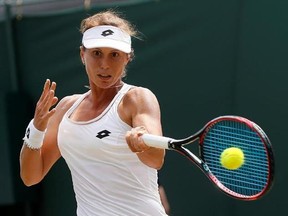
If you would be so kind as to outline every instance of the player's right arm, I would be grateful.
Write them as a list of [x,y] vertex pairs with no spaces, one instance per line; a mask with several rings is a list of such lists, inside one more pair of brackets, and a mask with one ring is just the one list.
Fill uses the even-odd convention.
[[29,186],[34,185],[40,182],[45,176],[53,165],[60,157],[60,152],[57,144],[57,140],[58,128],[63,116],[70,106],[72,101],[70,97],[63,98],[58,104],[55,108],[51,108],[57,103],[58,99],[55,96],[56,83],[47,80],[44,85],[43,91],[39,100],[36,106],[33,122],[35,128],[40,131],[44,131],[46,130],[43,141],[43,144],[41,148],[36,150],[30,148],[25,144],[23,144],[20,154],[20,174],[21,178],[25,185]]
[[24,144],[23,145],[20,154],[20,175],[22,180],[26,186],[34,185],[40,182],[48,172],[53,165],[60,157],[60,153],[57,144],[56,136],[57,136],[58,125],[56,123],[57,120],[52,116],[49,122],[49,125],[45,134],[43,142],[43,146],[39,150],[35,150],[31,149]]

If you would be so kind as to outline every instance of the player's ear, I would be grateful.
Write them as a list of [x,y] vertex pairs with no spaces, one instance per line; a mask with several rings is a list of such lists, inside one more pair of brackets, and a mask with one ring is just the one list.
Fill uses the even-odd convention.
[[126,63],[125,62],[126,66],[131,60],[130,56],[131,55],[127,54]]
[[85,47],[84,46],[80,46],[79,48],[80,52],[79,54],[82,62],[84,66],[85,64],[84,55]]
[[131,62],[134,58],[134,51],[132,48],[131,51],[127,56],[128,56],[128,62],[127,63]]

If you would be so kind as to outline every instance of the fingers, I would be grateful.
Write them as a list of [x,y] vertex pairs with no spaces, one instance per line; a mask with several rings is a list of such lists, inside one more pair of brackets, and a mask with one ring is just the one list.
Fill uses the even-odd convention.
[[129,131],[126,134],[126,141],[128,145],[132,152],[140,153],[145,151],[149,149],[150,147],[146,145],[141,137],[144,133],[147,133],[147,130],[142,126],[134,128],[133,128]]
[[[41,102],[46,98],[48,93],[49,93],[51,82],[49,79],[47,79],[44,85],[42,93],[39,99],[39,102]],[[54,89],[54,91],[56,87],[55,85]]]
[[56,84],[55,82],[51,82],[48,78],[44,85],[42,93],[36,105],[34,117],[34,125],[37,129],[41,130],[45,130],[46,129],[49,118],[55,113],[55,108],[51,109],[58,101],[58,98],[55,96]]
[[55,90],[52,89],[53,83],[52,83],[51,87],[46,96],[42,102],[43,108],[44,111],[49,113],[50,108],[57,102],[57,98],[55,96]]

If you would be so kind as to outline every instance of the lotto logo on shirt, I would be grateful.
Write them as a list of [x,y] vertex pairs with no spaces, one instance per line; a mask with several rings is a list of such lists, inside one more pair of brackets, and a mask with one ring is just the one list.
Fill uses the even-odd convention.
[[112,133],[107,130],[103,130],[103,131],[98,132],[96,136],[97,138],[101,139],[105,137],[109,136],[110,133]]

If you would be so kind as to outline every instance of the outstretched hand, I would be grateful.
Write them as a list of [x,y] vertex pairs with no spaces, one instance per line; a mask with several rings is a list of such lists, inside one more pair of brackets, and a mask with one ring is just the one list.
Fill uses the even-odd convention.
[[126,133],[126,141],[128,145],[132,152],[140,153],[145,151],[149,149],[150,147],[145,144],[141,137],[144,133],[147,133],[147,130],[142,126],[138,127],[136,127],[131,129],[131,130]]
[[55,113],[56,109],[51,107],[53,107],[58,101],[58,99],[55,95],[56,83],[52,82],[48,79],[47,79],[44,85],[44,87],[41,95],[36,105],[34,116],[34,127],[41,131],[44,131],[47,127],[48,122],[51,116]]

